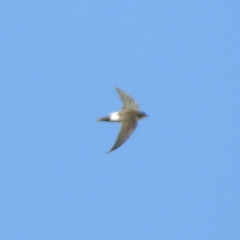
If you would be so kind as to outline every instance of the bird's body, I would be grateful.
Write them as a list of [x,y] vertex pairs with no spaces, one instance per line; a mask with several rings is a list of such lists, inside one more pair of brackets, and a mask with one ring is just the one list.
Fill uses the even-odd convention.
[[115,122],[120,122],[121,120],[121,115],[120,117],[119,112],[114,112],[110,114],[110,121]]
[[138,105],[133,98],[132,98],[124,92],[118,88],[115,88],[119,95],[123,103],[123,107],[122,108],[119,112],[114,112],[112,113],[108,116],[97,119],[97,121],[117,122],[121,122],[121,128],[118,136],[114,145],[107,153],[108,153],[116,149],[122,145],[130,136],[137,126],[137,122],[141,119],[148,116],[143,112],[138,110],[139,106]]

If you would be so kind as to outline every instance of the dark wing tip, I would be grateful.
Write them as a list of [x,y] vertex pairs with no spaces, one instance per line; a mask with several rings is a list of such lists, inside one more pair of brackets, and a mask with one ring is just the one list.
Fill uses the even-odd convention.
[[109,151],[104,154],[107,154],[113,151],[119,147],[117,147],[113,146]]
[[104,153],[107,154],[115,150],[115,148],[110,149],[108,152]]
[[115,86],[112,87],[118,92],[122,90],[121,89]]

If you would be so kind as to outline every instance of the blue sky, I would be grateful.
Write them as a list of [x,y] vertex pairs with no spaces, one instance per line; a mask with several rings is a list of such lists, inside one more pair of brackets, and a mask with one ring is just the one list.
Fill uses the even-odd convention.
[[[0,66],[0,102],[1,118],[0,157],[1,161],[0,176],[0,226],[0,238],[6,240],[51,240],[56,239],[113,240],[148,239],[185,240],[240,239],[240,175],[240,64],[240,1],[4,1],[0,2],[1,51]],[[104,154],[112,147],[121,125],[114,123],[98,123],[95,119],[121,109],[121,102],[112,86],[117,86],[127,92],[139,102],[141,107],[150,117],[140,121],[137,130],[123,146],[110,154]]]

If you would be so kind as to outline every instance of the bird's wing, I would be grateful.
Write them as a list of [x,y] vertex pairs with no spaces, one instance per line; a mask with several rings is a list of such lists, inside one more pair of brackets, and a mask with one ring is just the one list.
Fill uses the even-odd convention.
[[121,128],[115,143],[113,147],[106,153],[108,153],[116,149],[122,145],[131,135],[136,128],[137,126],[137,118],[136,116],[132,116],[128,115],[130,116],[125,117],[123,121],[121,123]]
[[139,104],[131,97],[120,89],[116,87],[115,88],[118,93],[121,100],[123,104],[122,110],[123,109],[128,109],[137,110],[139,108]]

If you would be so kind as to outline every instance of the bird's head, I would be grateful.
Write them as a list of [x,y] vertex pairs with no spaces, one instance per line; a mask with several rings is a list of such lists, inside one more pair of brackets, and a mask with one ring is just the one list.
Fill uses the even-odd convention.
[[149,116],[144,112],[139,112],[138,114],[138,118],[139,120],[144,118]]

